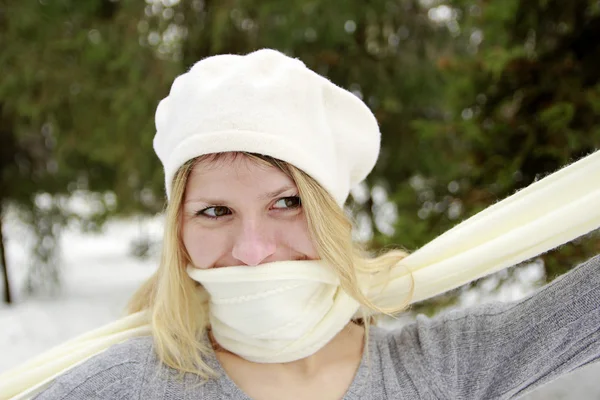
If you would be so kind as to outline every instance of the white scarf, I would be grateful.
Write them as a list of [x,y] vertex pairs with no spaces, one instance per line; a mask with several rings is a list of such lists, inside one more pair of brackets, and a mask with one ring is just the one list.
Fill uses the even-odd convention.
[[331,268],[317,261],[282,261],[252,267],[242,266],[208,269],[187,268],[189,276],[203,285],[210,295],[210,322],[212,334],[220,346],[250,361],[262,363],[276,363],[294,361],[315,353],[334,337],[352,319],[360,305],[341,289],[338,279]]
[[[406,298],[411,281],[407,271],[411,271],[416,282],[412,302],[424,300],[543,253],[600,227],[600,151],[589,156],[535,183],[456,226],[406,258],[393,268],[389,284],[381,291],[386,283],[376,277],[370,280],[367,293],[379,307],[391,307]],[[297,261],[256,267],[245,267],[219,270],[191,271],[190,276],[204,282],[207,289],[214,297],[211,312],[213,334],[224,348],[237,348],[239,355],[255,360],[295,359],[311,354],[341,330],[358,309],[357,304],[341,291],[324,266],[318,263]],[[31,397],[58,375],[116,343],[130,337],[150,334],[144,312],[115,322],[110,327],[91,332],[0,376],[0,399],[23,399]],[[286,290],[279,288],[286,298],[288,315],[278,303],[268,318],[254,309],[254,317],[260,317],[262,324],[252,324],[250,318],[237,318],[252,300],[253,295],[265,293],[257,287],[274,289],[282,276],[287,281]],[[302,310],[302,303],[287,299],[288,294],[295,293],[314,301]],[[225,281],[230,278],[238,282],[230,286],[249,297],[231,296],[232,291]],[[294,322],[301,328],[296,332],[285,324]],[[249,286],[239,283],[255,279]],[[72,355],[73,348],[78,350],[77,357]],[[234,305],[235,301],[241,301],[239,309]],[[271,268],[266,275],[260,272]],[[296,283],[302,286],[291,289]],[[301,314],[307,312],[306,320]]]

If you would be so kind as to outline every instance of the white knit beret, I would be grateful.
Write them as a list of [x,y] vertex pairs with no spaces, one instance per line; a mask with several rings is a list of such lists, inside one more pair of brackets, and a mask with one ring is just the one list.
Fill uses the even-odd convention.
[[270,156],[292,164],[312,177],[332,195],[339,205],[343,205],[352,186],[364,179],[376,164],[380,146],[380,133],[376,119],[367,106],[355,95],[339,87],[306,67],[303,62],[271,49],[264,49],[245,55],[219,55],[206,58],[198,62],[188,71],[175,79],[168,96],[158,104],[155,119],[157,131],[154,140],[154,148],[164,167],[167,196],[170,197],[172,181],[178,169],[190,159],[210,153],[243,151]]

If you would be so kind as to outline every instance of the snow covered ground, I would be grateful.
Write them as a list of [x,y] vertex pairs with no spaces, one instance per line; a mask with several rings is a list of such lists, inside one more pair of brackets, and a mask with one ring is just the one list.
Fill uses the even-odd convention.
[[156,236],[160,235],[161,222],[157,219],[142,222],[120,221],[109,223],[101,235],[83,235],[74,230],[69,230],[61,237],[64,285],[59,297],[27,299],[21,289],[25,272],[27,248],[32,239],[26,229],[15,220],[10,224],[5,224],[5,233],[8,237],[7,254],[17,304],[11,307],[0,306],[0,372],[68,339],[109,322],[123,315],[124,308],[130,296],[141,283],[152,274],[157,264],[157,259],[142,261],[130,255],[131,241],[139,236],[141,228]]
[[[130,255],[131,242],[144,233],[155,239],[160,237],[162,225],[160,218],[129,221],[115,221],[108,224],[102,234],[82,234],[73,229],[65,231],[61,240],[64,277],[64,286],[60,295],[52,298],[28,298],[20,291],[25,271],[27,250],[31,240],[30,232],[12,215],[8,215],[4,234],[8,237],[7,254],[17,304],[11,307],[0,305],[0,373],[68,339],[109,322],[121,316],[127,300],[142,281],[151,275],[157,264],[157,257],[142,261]],[[590,399],[600,399],[600,385],[597,380],[600,375],[600,364],[587,367],[560,379],[538,390],[525,398],[530,400],[553,399],[575,400]],[[519,284],[504,288],[494,295],[471,292],[463,296],[460,307],[466,307],[476,303],[497,300],[510,301],[523,297],[533,290],[542,270],[540,266],[534,264],[519,271]],[[495,283],[492,276],[483,288],[492,288]]]

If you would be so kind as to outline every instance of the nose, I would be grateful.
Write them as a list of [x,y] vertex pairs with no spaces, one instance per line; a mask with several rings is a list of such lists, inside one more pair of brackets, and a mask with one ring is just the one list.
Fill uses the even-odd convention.
[[244,223],[233,247],[232,256],[245,265],[254,266],[261,264],[266,259],[276,251],[276,244],[272,235],[268,232],[268,228],[259,224],[255,219]]

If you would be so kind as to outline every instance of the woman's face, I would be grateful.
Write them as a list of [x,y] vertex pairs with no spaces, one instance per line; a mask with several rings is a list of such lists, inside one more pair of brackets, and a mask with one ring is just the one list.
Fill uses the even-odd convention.
[[290,260],[317,259],[316,251],[310,238],[304,213],[298,197],[298,191],[293,181],[277,168],[259,164],[243,156],[237,157],[227,155],[215,161],[202,160],[195,165],[187,182],[183,203],[182,226],[183,242],[194,266],[198,268],[209,268],[242,265],[253,266],[269,262]]

